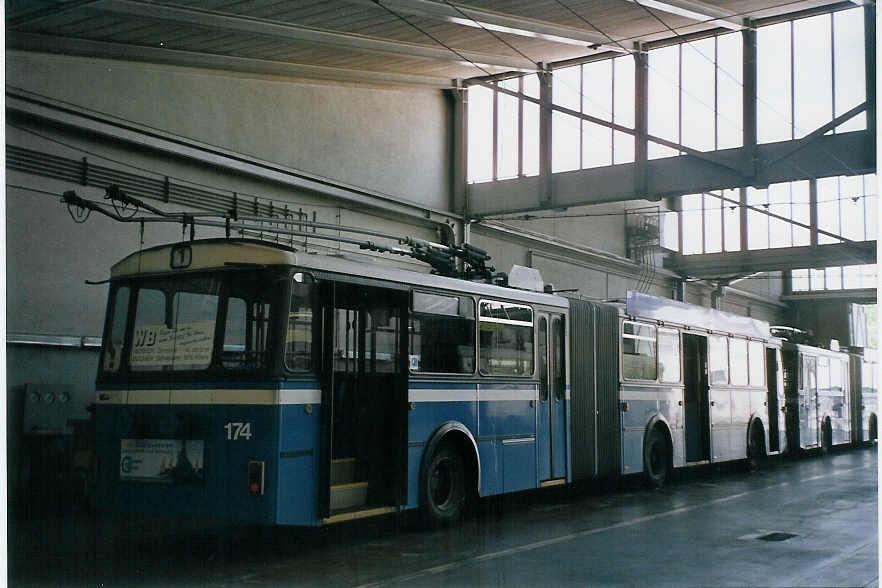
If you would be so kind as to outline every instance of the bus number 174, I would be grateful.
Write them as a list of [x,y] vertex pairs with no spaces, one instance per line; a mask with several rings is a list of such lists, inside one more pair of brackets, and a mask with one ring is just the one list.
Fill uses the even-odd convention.
[[251,423],[249,422],[241,423],[243,422],[229,422],[223,427],[226,430],[227,440],[235,440],[246,439],[250,440],[252,436],[251,429]]

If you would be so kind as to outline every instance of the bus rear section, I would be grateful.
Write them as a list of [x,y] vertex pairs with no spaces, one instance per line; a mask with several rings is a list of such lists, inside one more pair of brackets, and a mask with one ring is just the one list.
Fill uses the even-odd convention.
[[316,296],[307,285],[298,283],[289,267],[248,268],[199,264],[205,249],[194,247],[183,270],[170,272],[167,247],[145,252],[134,273],[126,260],[114,268],[96,394],[96,439],[99,458],[98,507],[113,511],[214,518],[255,523],[315,524],[319,441],[321,428],[321,386],[312,366],[313,314]]

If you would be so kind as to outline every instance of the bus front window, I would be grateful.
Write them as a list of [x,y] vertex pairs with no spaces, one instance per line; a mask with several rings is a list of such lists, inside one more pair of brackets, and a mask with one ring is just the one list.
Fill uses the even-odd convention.
[[220,281],[211,278],[180,281],[159,281],[142,286],[137,293],[135,320],[128,363],[133,371],[173,371],[206,369],[211,363],[220,287]]

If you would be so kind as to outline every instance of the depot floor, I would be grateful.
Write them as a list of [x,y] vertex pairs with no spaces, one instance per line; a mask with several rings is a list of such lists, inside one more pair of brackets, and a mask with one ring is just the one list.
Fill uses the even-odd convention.
[[412,517],[376,519],[322,529],[258,528],[199,522],[160,521],[134,516],[119,517],[76,515],[9,521],[9,584],[17,586],[264,586],[303,585],[534,586],[547,585],[806,586],[878,586],[877,451],[874,447],[836,451],[832,456],[780,461],[754,474],[736,466],[687,472],[663,490],[648,490],[628,481],[618,489],[538,492],[481,501],[475,517],[452,529],[425,530]]

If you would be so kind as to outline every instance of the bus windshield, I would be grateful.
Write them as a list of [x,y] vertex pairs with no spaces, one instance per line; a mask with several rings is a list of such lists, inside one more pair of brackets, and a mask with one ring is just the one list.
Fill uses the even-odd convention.
[[[105,374],[118,372],[126,368],[132,373],[201,371],[209,369],[240,370],[267,369],[271,363],[272,336],[271,317],[279,305],[285,284],[266,272],[243,271],[159,278],[120,284],[115,288],[111,298],[102,367]],[[129,320],[133,323],[126,329]]]

